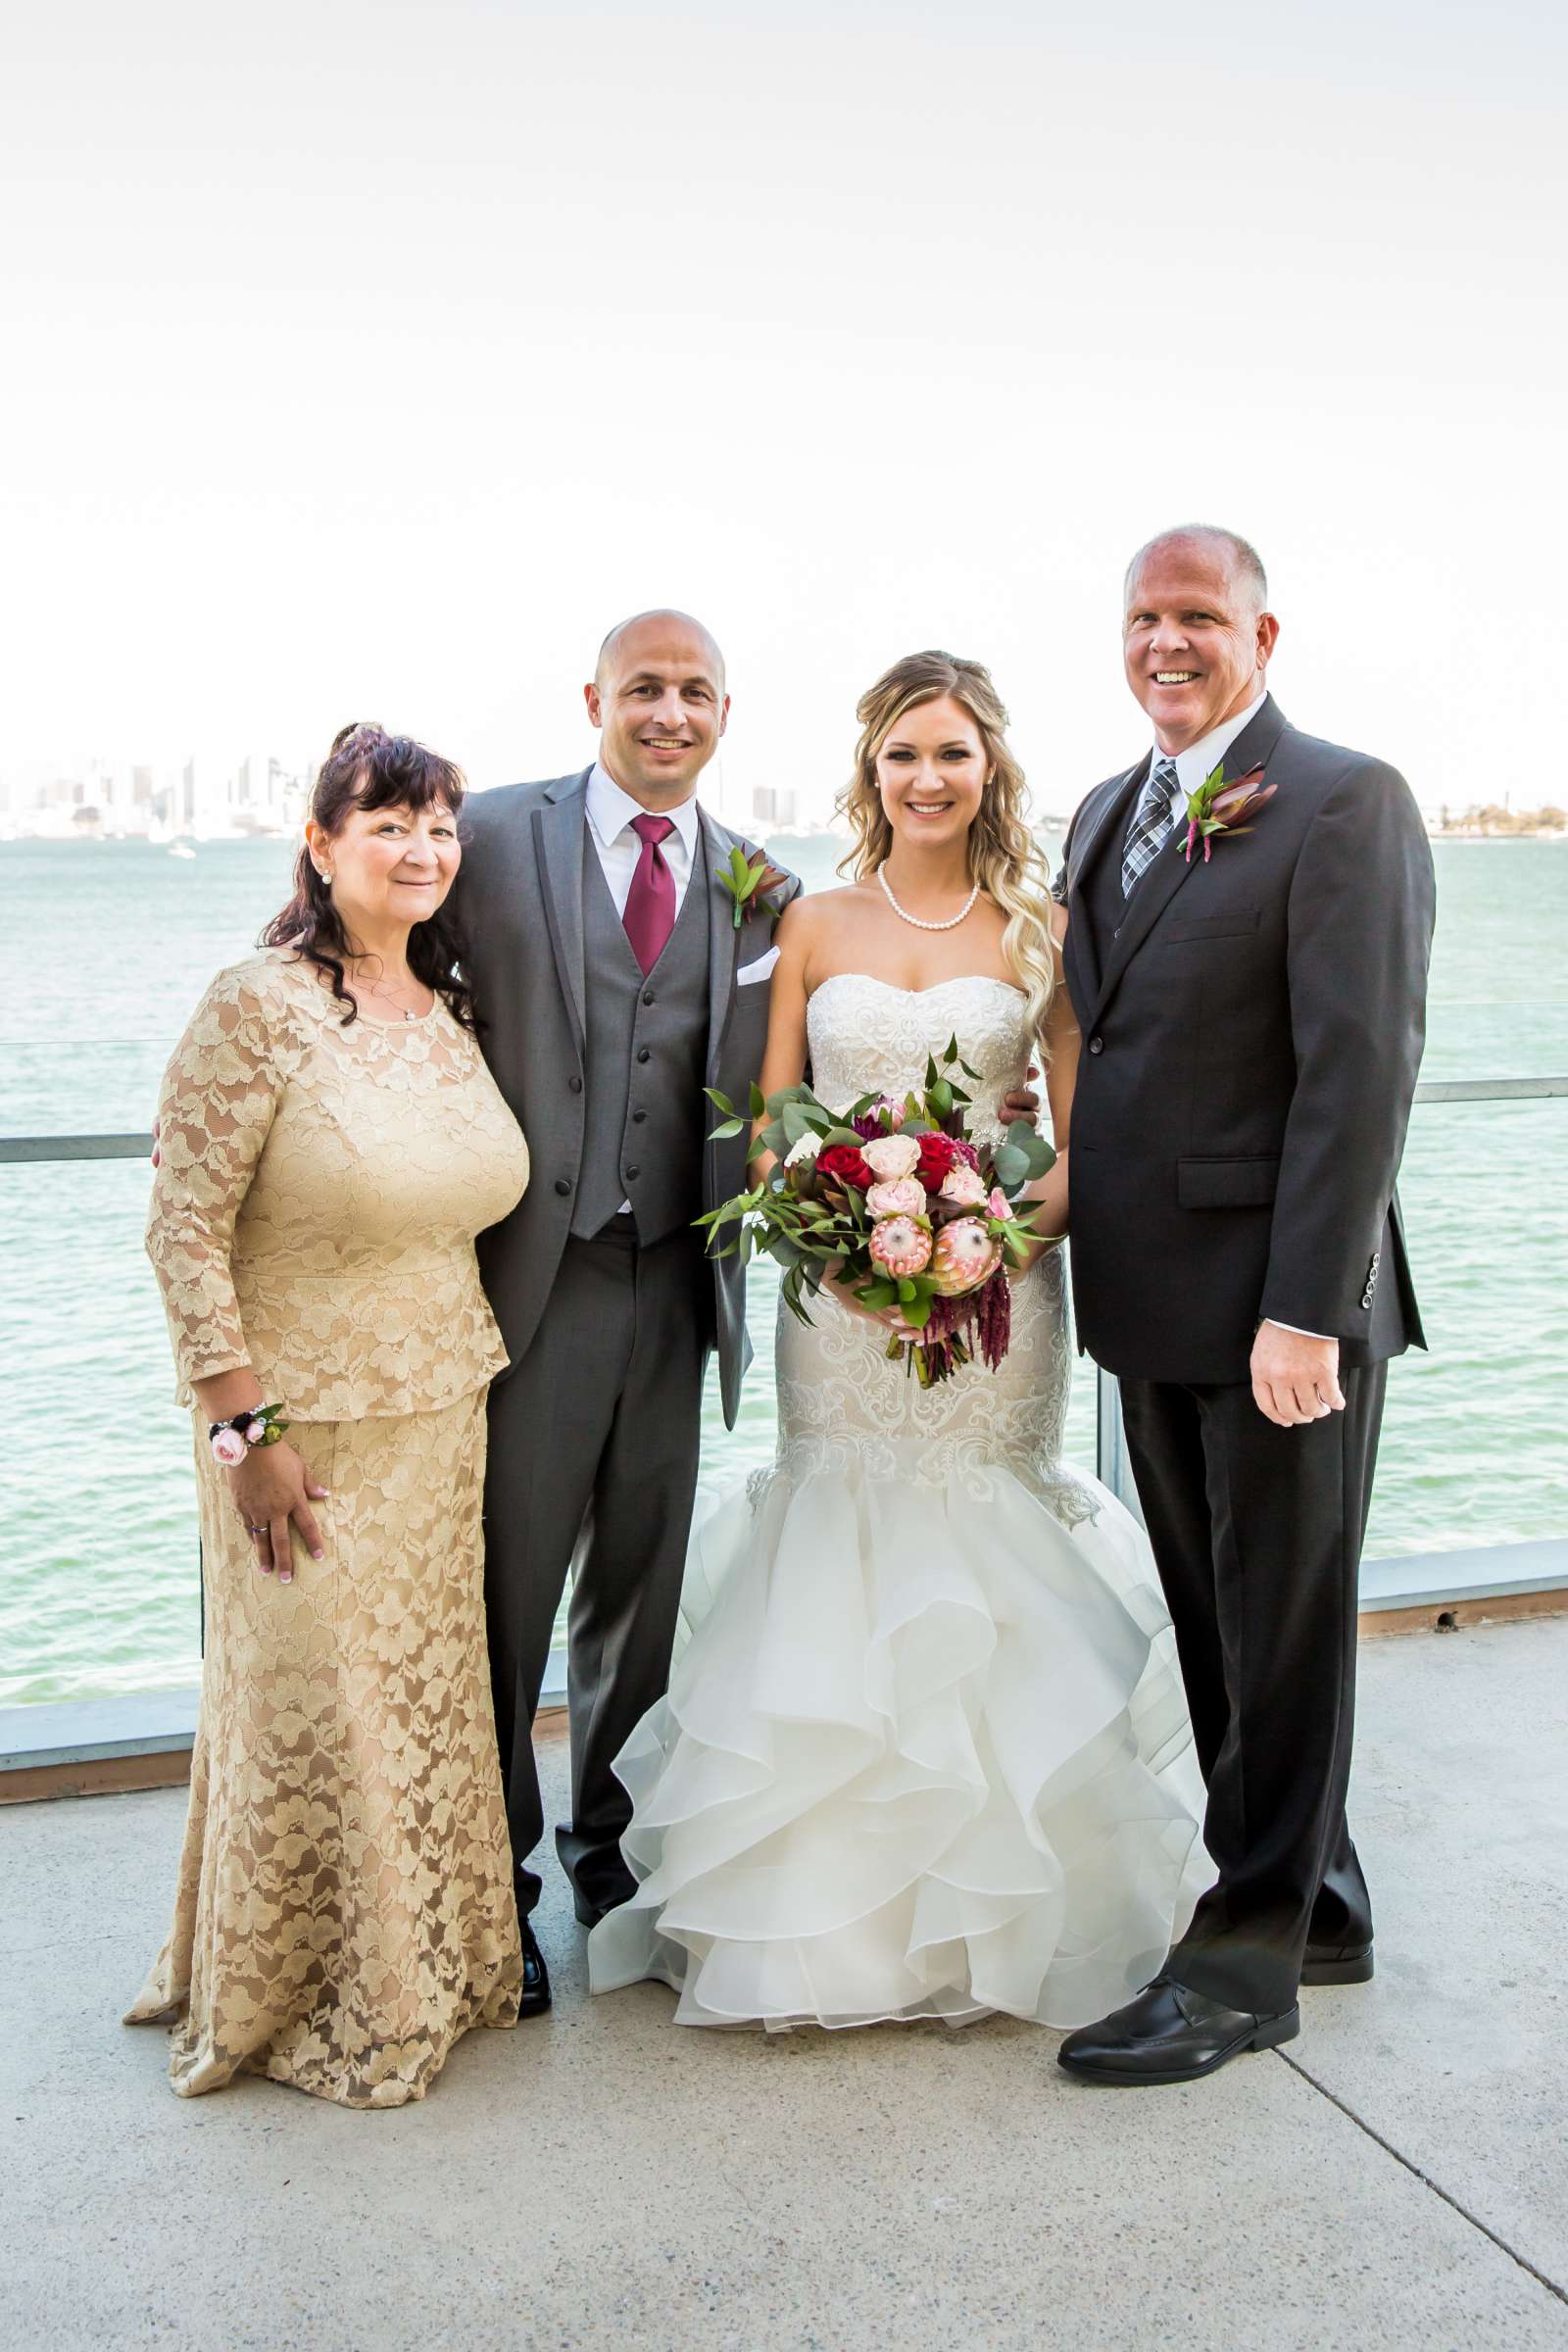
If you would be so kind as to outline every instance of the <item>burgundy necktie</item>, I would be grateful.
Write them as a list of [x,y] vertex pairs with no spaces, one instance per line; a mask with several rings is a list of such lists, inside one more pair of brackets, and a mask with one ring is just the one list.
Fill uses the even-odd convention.
[[669,936],[675,919],[675,895],[673,877],[660,845],[677,829],[669,818],[644,812],[630,820],[643,845],[622,916],[626,934],[645,975],[654,967]]

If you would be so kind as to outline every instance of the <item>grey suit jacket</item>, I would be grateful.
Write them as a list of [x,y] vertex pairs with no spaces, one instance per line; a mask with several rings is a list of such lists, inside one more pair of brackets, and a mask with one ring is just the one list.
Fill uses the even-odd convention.
[[[478,1240],[481,1273],[513,1365],[519,1363],[537,1330],[567,1241],[584,1136],[584,1048],[588,1018],[581,911],[588,769],[574,776],[473,794],[463,810],[464,856],[453,903],[479,1014],[484,1056],[528,1141],[532,1172],[528,1190],[515,1211]],[[768,978],[741,986],[737,974],[768,955],[777,918],[767,907],[754,907],[735,928],[732,899],[713,876],[740,839],[704,810],[690,890],[707,892],[710,962],[706,1081],[740,1102],[761,1067],[771,991]],[[726,1424],[733,1427],[750,1348],[744,1326],[744,1273],[734,1257],[712,1261],[711,1308]],[[747,1137],[705,1146],[703,1206],[709,1209],[744,1187]],[[705,1137],[719,1118],[704,1096],[690,1105]],[[779,911],[802,888],[791,875],[773,897]],[[707,1293],[694,1300],[694,1311],[707,1311]]]

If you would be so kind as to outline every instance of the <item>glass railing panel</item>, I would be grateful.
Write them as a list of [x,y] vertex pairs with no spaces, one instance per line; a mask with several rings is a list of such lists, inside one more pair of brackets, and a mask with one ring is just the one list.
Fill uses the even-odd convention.
[[0,1167],[0,1296],[8,1393],[6,1442],[0,1448],[0,1521],[6,1528],[7,1567],[0,1585],[0,1706],[192,1684],[200,1675],[200,1601],[190,1423],[172,1404],[173,1379],[164,1315],[142,1246],[149,1179],[144,1162]]
[[1568,1531],[1568,1470],[1563,1438],[1563,1386],[1568,1367],[1568,1200],[1558,1176],[1568,1140],[1568,1102],[1418,1105],[1413,1116],[1399,1184],[1414,1275],[1428,1345],[1392,1364],[1381,1452],[1366,1549],[1370,1558],[1563,1537]]

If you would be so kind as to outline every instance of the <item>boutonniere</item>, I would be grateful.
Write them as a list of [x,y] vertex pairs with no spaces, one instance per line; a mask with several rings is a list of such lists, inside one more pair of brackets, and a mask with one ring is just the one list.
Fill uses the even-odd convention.
[[788,878],[784,872],[771,864],[762,854],[752,851],[749,845],[737,845],[731,852],[727,862],[714,870],[715,878],[733,899],[733,926],[739,930],[745,917],[759,908],[776,916],[781,908],[769,895],[783,886]]
[[1223,760],[1196,790],[1186,797],[1187,835],[1183,856],[1190,864],[1198,839],[1201,838],[1204,863],[1210,860],[1212,836],[1218,833],[1236,833],[1250,830],[1250,821],[1278,790],[1277,786],[1263,784],[1264,768],[1260,763],[1242,776],[1227,783],[1223,777]]

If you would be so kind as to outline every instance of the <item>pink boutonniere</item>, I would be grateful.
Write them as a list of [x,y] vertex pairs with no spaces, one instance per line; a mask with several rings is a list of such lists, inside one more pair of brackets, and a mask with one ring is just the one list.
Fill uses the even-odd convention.
[[1210,860],[1212,836],[1218,833],[1236,833],[1250,830],[1250,822],[1279,789],[1263,783],[1264,767],[1260,764],[1231,782],[1224,781],[1222,761],[1186,800],[1187,833],[1183,856],[1190,864],[1196,845],[1201,837],[1204,863]]

